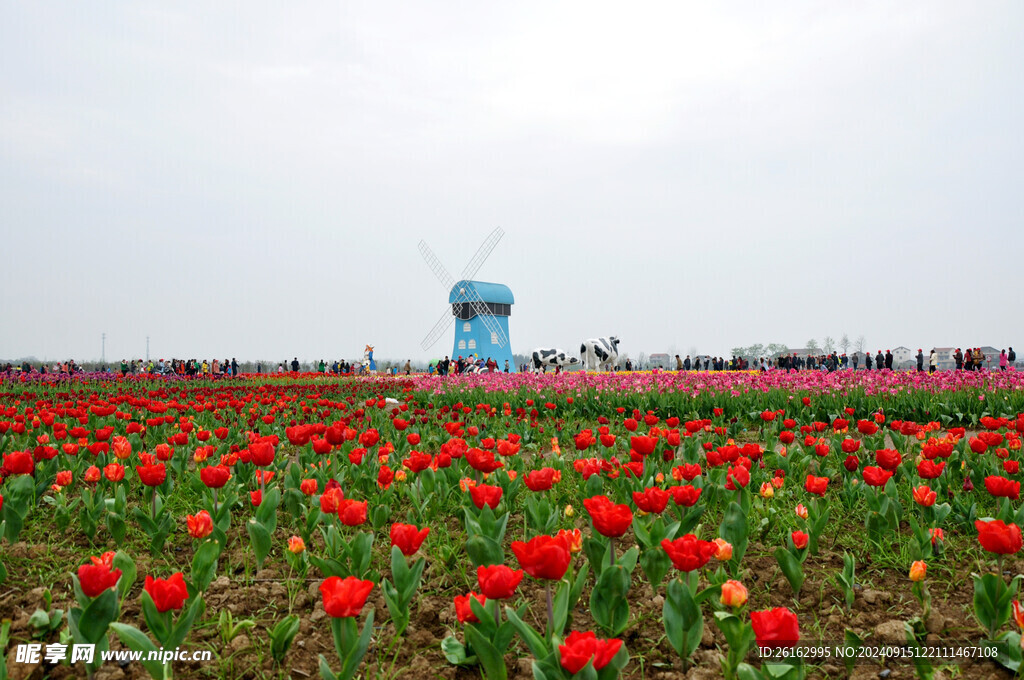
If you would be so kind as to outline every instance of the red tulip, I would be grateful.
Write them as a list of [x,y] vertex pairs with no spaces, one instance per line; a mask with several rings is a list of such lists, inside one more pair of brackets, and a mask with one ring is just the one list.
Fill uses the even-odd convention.
[[472,623],[478,623],[479,619],[472,611],[470,599],[473,598],[477,599],[481,605],[486,604],[487,598],[482,594],[477,594],[471,590],[467,595],[455,596],[454,601],[457,618],[461,624]]
[[858,420],[857,427],[859,433],[866,435],[873,435],[879,430],[878,425],[869,420]]
[[570,674],[575,674],[582,670],[593,659],[593,669],[598,671],[607,666],[621,649],[623,642],[619,639],[609,639],[605,640],[597,638],[595,633],[572,631],[565,639],[563,644],[559,645],[559,654],[562,667]]
[[915,502],[923,507],[930,507],[934,505],[937,499],[937,493],[924,484],[913,489],[913,498]]
[[584,505],[592,520],[595,530],[607,537],[618,538],[624,535],[631,525],[633,517],[632,512],[627,505],[614,503],[606,496],[600,495],[584,500]]
[[124,479],[125,473],[125,468],[123,465],[116,463],[110,463],[103,468],[103,475],[111,482],[118,482]]
[[153,464],[136,466],[141,482],[146,486],[155,487],[163,484],[166,479],[166,471],[164,462],[163,463]]
[[503,492],[502,487],[482,484],[470,488],[469,491],[472,501],[477,508],[482,510],[485,504],[493,510],[499,505]]
[[342,491],[338,486],[331,488],[327,488],[320,497],[320,508],[322,513],[327,514],[337,514],[340,503],[344,500]]
[[151,576],[146,577],[144,589],[152,598],[157,609],[161,613],[173,610],[180,610],[188,597],[188,593],[182,572],[177,572],[167,579],[155,579]]
[[805,483],[805,490],[810,493],[823,497],[826,492],[829,480],[829,477],[819,477],[808,474]]
[[227,466],[222,465],[204,467],[200,471],[200,477],[203,484],[209,488],[219,489],[223,487],[231,477],[230,470]]
[[524,575],[524,570],[513,570],[505,565],[492,565],[490,566],[478,566],[477,573],[480,589],[487,599],[494,599],[498,600],[511,598]]
[[430,531],[429,528],[418,529],[415,525],[396,523],[391,526],[390,533],[391,545],[399,547],[402,553],[407,557],[412,555],[418,551]]
[[687,534],[672,541],[665,539],[661,541],[661,545],[671,560],[675,568],[680,571],[691,572],[704,566],[717,553],[717,548],[714,542],[699,540],[692,534]]
[[253,464],[259,467],[269,466],[273,463],[275,454],[274,445],[267,441],[259,441],[252,443],[249,447],[250,455],[250,459]]
[[859,450],[861,445],[859,441],[853,439],[847,438],[842,441],[841,445],[841,449],[844,453],[849,454],[854,454]]
[[324,608],[327,614],[333,618],[355,617],[359,615],[373,587],[373,582],[350,576],[343,579],[337,576],[331,576],[322,582],[319,589],[323,598]]
[[1021,483],[1002,477],[993,475],[985,478],[985,489],[994,497],[1003,497],[1015,500],[1019,499]]
[[204,509],[193,515],[186,515],[186,519],[188,531],[191,536],[196,539],[202,539],[211,534],[213,530],[213,523],[209,512]]
[[511,548],[523,569],[532,577],[539,580],[561,580],[565,575],[571,560],[571,553],[568,545],[562,537],[556,536],[537,536],[527,542],[517,541],[512,542]]
[[918,475],[923,479],[934,479],[940,476],[946,464],[945,462],[936,463],[931,460],[923,460],[918,464],[917,469]]
[[472,468],[483,473],[490,473],[504,466],[503,462],[495,460],[493,451],[485,451],[478,448],[471,448],[466,451],[465,458]]
[[553,487],[555,474],[557,472],[552,468],[546,467],[541,469],[528,472],[524,477],[524,481],[527,487],[532,491],[538,492],[549,490]]
[[893,473],[878,467],[868,466],[863,469],[862,474],[865,482],[870,486],[881,487],[885,485]]
[[352,499],[344,499],[339,503],[338,510],[338,515],[341,522],[347,526],[358,526],[366,522],[367,518],[367,501],[356,501]]
[[14,451],[14,452],[4,455],[2,468],[0,468],[0,477],[5,476],[11,476],[24,474],[33,475],[35,465],[31,454],[26,451]]
[[741,465],[735,465],[730,468],[727,474],[725,489],[731,491],[746,487],[750,481],[750,474],[748,469]]
[[794,647],[799,640],[799,629],[797,616],[786,607],[778,607],[770,610],[750,612],[751,622],[756,638],[757,646],[762,647]]
[[380,439],[379,432],[375,429],[372,428],[365,431],[359,435],[359,441],[360,445],[366,448],[371,448],[377,444]]
[[402,464],[413,473],[418,473],[430,467],[433,460],[432,454],[413,450],[414,451],[410,451],[409,457],[403,460]]
[[305,496],[313,496],[318,491],[318,481],[312,478],[301,480],[299,489]]
[[642,456],[647,456],[654,452],[657,442],[657,437],[639,435],[639,436],[630,436],[630,445],[632,450]]
[[1020,527],[1015,524],[1006,524],[1001,520],[983,521],[978,519],[975,523],[978,534],[979,542],[984,549],[989,552],[1002,555],[1014,554],[1021,550],[1022,544],[1022,535]]
[[632,496],[635,504],[639,510],[649,513],[659,514],[664,511],[671,496],[670,492],[656,487],[650,487],[641,492],[633,492]]
[[672,494],[673,502],[680,506],[691,507],[696,504],[702,494],[702,489],[691,485],[677,486],[669,487],[668,491]]
[[791,536],[794,546],[797,550],[801,550],[807,547],[809,541],[809,537],[807,533],[800,531],[793,531]]
[[[91,557],[92,563],[79,566],[78,577],[82,591],[88,598],[95,598],[106,590],[115,586],[122,573],[121,569],[112,569],[112,563],[102,558]],[[113,553],[110,553],[112,561]]]
[[902,457],[900,453],[894,450],[888,449],[883,449],[875,451],[875,459],[878,466],[886,470],[894,471],[898,468],[902,461]]

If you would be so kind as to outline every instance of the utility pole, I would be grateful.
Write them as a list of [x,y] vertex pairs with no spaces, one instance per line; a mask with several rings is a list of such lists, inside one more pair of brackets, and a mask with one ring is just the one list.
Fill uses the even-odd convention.
[[146,341],[146,361],[148,362],[150,357],[149,346],[150,338],[147,334]]
[[106,332],[102,333],[102,340],[101,359],[101,363],[105,365],[105,340],[106,334],[104,333]]

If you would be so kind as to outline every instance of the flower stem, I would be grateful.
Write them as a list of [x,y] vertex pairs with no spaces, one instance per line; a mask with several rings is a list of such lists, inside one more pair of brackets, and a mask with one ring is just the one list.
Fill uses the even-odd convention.
[[614,538],[610,537],[609,540],[610,551],[609,549],[610,557],[610,565],[613,566],[615,565],[615,547]]
[[554,633],[554,620],[553,603],[551,589],[551,585],[549,581],[545,581],[546,589],[546,597],[548,621],[548,638],[550,639]]

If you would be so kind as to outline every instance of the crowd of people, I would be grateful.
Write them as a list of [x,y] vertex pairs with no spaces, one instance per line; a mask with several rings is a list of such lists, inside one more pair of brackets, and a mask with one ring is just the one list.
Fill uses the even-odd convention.
[[[829,372],[839,370],[893,370],[895,360],[892,350],[875,352],[829,353],[818,355],[781,354],[773,358],[754,359],[737,356],[731,358],[704,356],[682,358],[677,354],[674,358],[676,371],[818,370]],[[229,377],[239,375],[239,364],[235,358],[220,360],[195,359],[121,360],[119,370],[122,376],[141,374],[191,376]],[[986,356],[980,347],[957,349],[944,359],[934,347],[926,356],[920,347],[915,357],[917,371],[934,373],[946,366],[951,358],[956,370],[977,371],[986,369],[991,358]],[[506,359],[503,370],[495,359],[471,355],[450,360],[448,356],[428,364],[427,373],[434,375],[499,372],[509,373],[512,368]],[[18,366],[8,363],[0,367],[0,373],[28,373],[70,375],[83,372],[84,368],[72,359],[64,362],[33,364],[24,361]],[[362,373],[366,370],[364,364],[338,360],[328,364],[322,359],[312,365],[314,371],[341,375]],[[1016,354],[1012,346],[1001,350],[992,367],[1004,371],[1016,365]],[[277,373],[299,373],[301,365],[296,356],[290,361],[279,362]],[[394,365],[384,370],[388,373],[409,375],[413,371],[411,360],[406,360],[403,366]],[[612,370],[634,371],[642,369],[628,357]],[[528,363],[513,367],[521,373],[532,369]],[[256,373],[263,373],[263,364],[256,363]],[[109,368],[103,365],[99,370],[106,372]]]
[[[884,353],[879,349],[874,356],[869,352],[862,353],[854,352],[849,355],[834,352],[818,355],[781,354],[773,359],[762,357],[753,363],[745,357],[733,356],[730,361],[720,357],[699,357],[693,359],[688,355],[683,359],[677,354],[675,358],[676,371],[702,370],[707,371],[738,370],[812,370],[831,371],[848,369],[859,370],[894,370],[894,355],[888,348]],[[956,370],[976,371],[985,369],[987,358],[979,346],[962,351],[959,347],[951,354]],[[927,358],[919,347],[916,357],[916,369],[923,372],[927,361],[928,371],[933,373],[939,370],[943,361],[936,349],[932,348]],[[1005,371],[1016,363],[1016,355],[1012,347],[1001,350],[998,360],[998,370]]]
[[[442,376],[452,374],[499,372],[499,365],[497,361],[490,357],[485,360],[481,357],[474,355],[465,358],[460,356],[452,362],[447,355],[443,359],[428,364],[428,374]],[[510,373],[510,362],[505,359],[503,372]],[[525,365],[519,367],[520,372],[525,372]]]

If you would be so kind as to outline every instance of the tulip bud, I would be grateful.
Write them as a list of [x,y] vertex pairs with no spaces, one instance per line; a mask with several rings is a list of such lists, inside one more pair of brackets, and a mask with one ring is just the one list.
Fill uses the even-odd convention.
[[802,519],[806,520],[808,517],[808,511],[806,507],[802,504],[798,504],[795,509],[795,514]]
[[741,607],[747,602],[748,596],[748,592],[745,586],[741,582],[734,580],[728,580],[721,586],[721,602],[724,606],[737,608]]
[[761,484],[760,494],[763,498],[768,499],[772,498],[774,495],[774,489],[770,482],[765,482]]
[[715,558],[719,561],[725,562],[731,560],[733,553],[733,546],[723,538],[717,538],[713,540],[716,548]]
[[573,506],[571,505],[566,505],[564,512],[565,517],[570,517],[574,516],[575,512]]
[[298,555],[305,551],[305,544],[303,539],[299,536],[291,536],[288,540],[288,550],[294,554]]
[[919,582],[924,580],[926,576],[927,566],[925,562],[921,560],[913,562],[909,572],[909,579],[914,582]]

